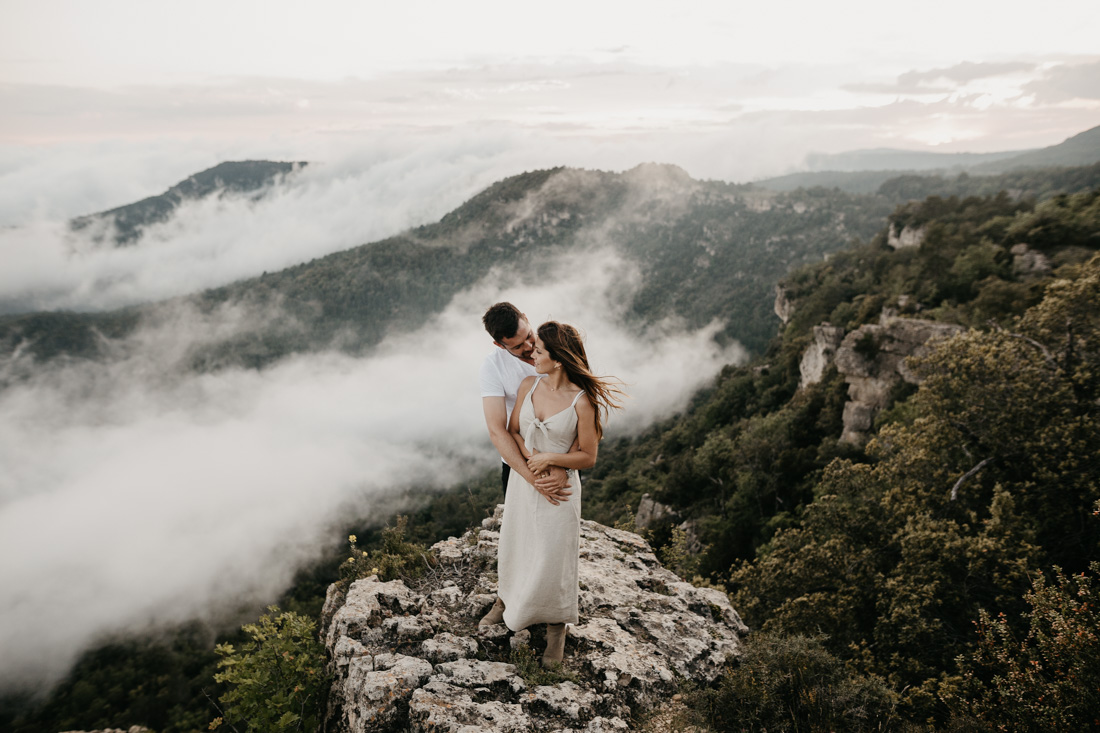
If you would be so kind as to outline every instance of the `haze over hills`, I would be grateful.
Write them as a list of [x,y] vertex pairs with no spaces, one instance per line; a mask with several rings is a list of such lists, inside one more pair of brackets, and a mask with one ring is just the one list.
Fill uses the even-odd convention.
[[[1057,564],[1087,587],[1088,561],[1097,557],[1095,460],[1100,434],[1096,413],[1100,195],[1094,190],[1035,203],[1030,196],[933,197],[895,209],[871,236],[781,277],[785,324],[759,361],[727,365],[683,410],[634,435],[609,436],[585,482],[585,516],[606,523],[640,520],[643,504],[656,552],[675,572],[724,584],[752,627],[765,671],[813,657],[828,662],[817,694],[843,702],[841,691],[863,690],[841,729],[862,730],[869,699],[882,719],[915,721],[938,730],[973,729],[972,718],[1029,720],[1033,711],[1000,703],[982,675],[962,690],[952,681],[984,664],[972,626],[981,613],[1003,611],[1018,640],[1024,637],[1029,584]],[[480,350],[454,349],[452,334],[477,332],[476,312],[497,293],[548,310],[584,300],[594,348],[609,340],[597,313],[625,316],[644,286],[645,258],[632,270],[622,254],[599,257],[600,233],[645,234],[653,250],[704,235],[727,203],[755,201],[753,188],[708,188],[670,167],[645,166],[623,175],[555,168],[503,180],[437,223],[389,240],[389,250],[409,250],[416,277],[432,273],[418,255],[447,256],[441,274],[486,236],[497,254],[541,262],[523,249],[541,244],[567,275],[460,293],[428,327],[366,347],[361,358],[272,351],[251,370],[211,363],[191,377],[108,349],[95,369],[63,357],[1,393],[0,428],[15,442],[18,425],[32,432],[6,458],[27,487],[81,457],[83,472],[111,487],[105,498],[90,488],[50,495],[51,546],[78,536],[80,552],[39,553],[73,576],[74,561],[91,583],[32,589],[30,607],[43,608],[64,592],[63,624],[44,610],[7,628],[49,628],[10,647],[37,667],[61,630],[66,655],[91,643],[80,629],[91,609],[126,633],[147,613],[146,596],[191,613],[287,563],[285,546],[317,527],[300,519],[332,504],[346,523],[362,505],[329,484],[366,475],[373,512],[396,510],[381,487],[413,485],[430,494],[483,437],[475,400],[461,401]],[[9,713],[20,733],[50,733],[88,719],[86,699],[109,700],[95,714],[187,732],[205,726],[213,653],[187,625],[168,643],[156,637],[109,644],[90,652],[43,706],[21,701]],[[631,386],[636,411],[643,391],[712,372],[725,356],[699,349],[715,332],[701,329],[685,340],[654,339],[628,327],[614,341],[627,365],[678,352],[684,359],[659,361]],[[494,470],[414,505],[408,531],[422,541],[460,533],[500,497]],[[114,339],[116,349],[165,350],[194,367],[188,344],[234,315],[232,287],[256,288],[260,278],[208,293],[210,316],[165,320],[158,334]],[[322,292],[337,271],[385,270],[387,251],[365,247],[353,257],[332,256],[277,274],[280,291]],[[340,556],[301,546],[326,560],[297,578],[285,600],[316,615]],[[900,365],[918,330],[956,335],[923,360],[923,383]],[[783,216],[767,223],[795,227],[811,199],[768,193],[760,198]],[[729,691],[729,684],[703,694],[707,713],[765,702]],[[159,548],[132,588],[120,583],[137,543]],[[127,537],[110,559],[110,595],[100,589],[103,535]],[[1071,648],[1047,662],[1094,670],[1096,654]],[[688,299],[696,269],[652,292]],[[606,209],[619,214],[593,231],[563,225]],[[1028,653],[1014,643],[995,665],[1027,664]],[[33,541],[23,514],[0,532]],[[195,587],[195,568],[215,567],[219,582]],[[1016,180],[1053,193],[1051,172]],[[123,525],[111,519],[145,505],[155,510]],[[1084,614],[1065,615],[1085,633],[1100,628]],[[692,237],[676,241],[662,221],[679,221]],[[163,502],[172,505],[170,531],[158,531]],[[288,572],[264,588],[271,595],[292,584]],[[265,540],[248,575],[238,564]],[[866,444],[842,436],[858,420]],[[255,343],[223,341],[218,348],[248,350]],[[421,292],[407,277],[394,292]],[[21,454],[48,456],[51,471]],[[821,628],[827,636],[807,641],[806,627]],[[489,270],[488,282],[508,280],[505,270]],[[85,442],[87,434],[108,435],[107,444]],[[393,466],[425,467],[410,477]],[[874,409],[856,399],[874,391]],[[126,601],[102,608],[104,594]],[[323,531],[345,537],[347,524]],[[350,527],[365,538],[371,524]]]
[[[477,477],[492,462],[470,381],[487,344],[476,317],[493,298],[512,298],[542,317],[571,317],[590,330],[591,352],[630,376],[632,430],[608,440],[585,488],[586,513],[607,522],[619,521],[648,494],[688,523],[696,545],[680,572],[702,571],[723,582],[782,530],[797,527],[816,498],[833,494],[818,483],[833,460],[853,482],[873,468],[860,447],[839,442],[849,386],[835,369],[801,391],[799,361],[821,326],[870,334],[850,348],[867,359],[890,352],[872,336],[888,310],[957,327],[1007,323],[1040,302],[1056,277],[1086,278],[1085,264],[1096,248],[1096,194],[1053,195],[1100,185],[1100,166],[987,176],[897,177],[871,196],[817,188],[786,193],[693,179],[674,166],[648,164],[620,174],[564,168],[528,172],[497,182],[431,225],[190,296],[103,313],[18,313],[0,317],[0,426],[5,506],[0,534],[11,547],[34,547],[36,563],[7,570],[29,599],[2,629],[20,661],[6,678],[54,680],[105,633],[129,633],[152,617],[165,624],[220,617],[211,608],[269,601],[292,583],[294,572],[327,553],[346,522],[419,506],[415,530],[428,537],[482,512],[496,486]],[[907,545],[876,561],[875,576],[844,587],[907,608],[907,583],[928,579],[917,559],[898,572]],[[919,669],[891,657],[880,633],[878,669],[914,686],[934,677],[966,644],[941,635],[920,646],[936,658]],[[737,577],[759,597],[744,601],[759,623],[781,623],[785,590],[769,600],[767,584],[801,576],[784,565],[770,575],[766,559]],[[971,455],[1012,441],[979,442],[960,452],[916,436],[911,460],[937,449],[950,478],[972,467]],[[1073,396],[1050,374],[1025,371],[1027,395],[1050,386],[1090,421],[1094,393]],[[111,648],[80,671],[80,689],[100,689],[100,664],[128,669],[141,655]],[[1052,537],[1043,506],[1061,506],[1021,483],[1017,495],[1028,507],[1017,515]],[[1011,511],[983,473],[983,490],[964,496],[975,517]],[[888,391],[881,420],[908,424],[909,385]],[[777,341],[773,286],[782,280],[794,311]],[[1010,451],[989,469],[998,482],[1019,481],[1019,454]],[[861,597],[860,641],[877,632],[876,600]],[[899,533],[927,507],[892,507],[886,525]],[[1089,454],[1094,438],[1071,427],[1065,458]],[[975,599],[967,596],[949,608],[954,626],[974,612]],[[671,518],[653,528],[659,548],[671,547]],[[811,577],[849,581],[825,563]],[[747,367],[738,340],[765,358]],[[204,660],[201,644],[189,642],[181,655]],[[1021,593],[1018,573],[998,597]],[[1051,558],[1076,557],[1053,542]],[[919,246],[889,244],[905,232]],[[936,532],[962,532],[950,517]],[[896,208],[924,190],[934,197]],[[939,468],[931,494],[943,500]],[[935,608],[914,612],[938,623]],[[874,493],[854,505],[879,506]],[[1011,196],[988,189],[1011,183]],[[952,508],[936,504],[933,520]]]
[[[758,351],[771,335],[770,294],[774,281],[794,265],[819,259],[852,239],[869,237],[890,207],[889,201],[864,199],[837,192],[776,193],[726,183],[695,181],[673,166],[644,165],[621,174],[560,168],[523,174],[496,183],[437,222],[395,236],[182,299],[205,311],[239,302],[258,312],[283,313],[217,344],[208,344],[194,356],[195,364],[267,364],[285,355],[334,346],[351,353],[363,353],[395,329],[415,328],[446,305],[452,297],[497,267],[507,277],[538,279],[539,268],[570,252],[613,251],[640,274],[637,291],[625,295],[624,307],[637,325],[677,316],[694,329],[719,318],[724,341],[737,340]],[[13,314],[0,318],[0,344],[40,360],[63,354],[85,357],[104,356],[111,340],[122,337],[172,304],[164,303],[104,313]]]
[[[856,239],[868,240],[893,206],[930,195],[988,195],[1001,190],[1038,198],[1086,189],[1100,176],[1100,166],[1036,173],[1026,171],[990,176],[891,176],[868,195],[818,189],[776,193],[760,186],[694,180],[672,166],[644,165],[622,174],[559,168],[522,174],[493,185],[438,221],[399,235],[176,300],[98,313],[51,312],[23,313],[19,301],[0,302],[0,344],[5,354],[18,356],[4,372],[8,377],[23,372],[27,359],[46,360],[62,354],[93,359],[111,352],[112,343],[184,302],[206,313],[229,304],[245,304],[255,312],[280,313],[288,317],[260,319],[196,348],[190,359],[203,369],[229,364],[262,366],[289,354],[333,347],[361,354],[395,329],[415,327],[495,266],[522,273],[566,252],[609,248],[640,269],[640,285],[624,304],[636,324],[675,315],[694,328],[720,318],[722,339],[738,341],[758,353],[772,334],[771,285],[793,266],[820,258]],[[303,164],[250,161],[222,164],[187,179],[160,196],[79,220],[125,223],[118,236],[140,250],[142,230],[171,216],[181,200],[229,192],[262,193]],[[1076,150],[1098,136],[1091,131],[1064,144]],[[885,176],[885,171],[850,175]],[[186,220],[173,225],[186,231]]]
[[1037,168],[1085,166],[1100,162],[1100,125],[1077,134],[1059,144],[1036,150],[983,153],[943,153],[889,149],[858,150],[835,154],[811,154],[806,161],[808,170],[756,181],[757,185],[774,190],[785,191],[814,186],[835,187],[854,193],[871,193],[888,180],[903,174],[956,175],[963,172],[986,175]]
[[84,232],[98,243],[109,239],[117,246],[131,245],[141,238],[147,227],[169,221],[184,201],[193,201],[216,195],[252,193],[257,197],[262,196],[265,189],[278,184],[280,180],[305,166],[304,162],[239,161],[223,163],[190,176],[161,194],[106,211],[79,217],[70,221],[70,228],[75,232]]

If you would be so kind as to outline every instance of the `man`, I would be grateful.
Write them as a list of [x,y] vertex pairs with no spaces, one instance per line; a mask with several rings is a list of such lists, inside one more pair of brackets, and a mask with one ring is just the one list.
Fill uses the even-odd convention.
[[[502,458],[502,485],[506,493],[511,467],[527,463],[508,430],[508,422],[516,401],[518,389],[524,378],[535,374],[533,355],[536,335],[525,315],[509,302],[501,302],[490,307],[483,316],[483,323],[496,347],[484,360],[480,373],[481,393],[486,424],[492,441]],[[559,467],[552,467],[550,471],[536,481],[536,488],[554,504],[567,500],[570,494],[567,471]]]

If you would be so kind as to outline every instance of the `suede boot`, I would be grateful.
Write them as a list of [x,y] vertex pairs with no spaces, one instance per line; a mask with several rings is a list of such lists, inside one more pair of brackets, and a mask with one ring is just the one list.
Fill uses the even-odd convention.
[[503,614],[505,606],[502,600],[498,597],[489,612],[480,620],[478,625],[479,631],[490,626],[503,622]]
[[546,633],[546,649],[541,660],[543,668],[549,668],[554,664],[559,664],[563,661],[566,632],[566,626],[563,622],[559,624],[547,624]]

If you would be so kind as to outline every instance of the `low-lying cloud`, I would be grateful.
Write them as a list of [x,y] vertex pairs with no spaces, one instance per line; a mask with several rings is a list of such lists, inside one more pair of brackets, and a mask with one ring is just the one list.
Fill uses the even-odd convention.
[[497,459],[485,432],[475,380],[481,359],[493,348],[480,326],[480,313],[495,300],[512,299],[536,322],[549,317],[574,323],[584,329],[594,370],[624,379],[631,397],[609,429],[628,432],[672,411],[725,363],[744,358],[739,347],[720,349],[710,338],[714,328],[690,331],[670,321],[639,331],[624,324],[624,300],[638,283],[638,274],[608,250],[574,254],[551,265],[522,272],[496,269],[420,329],[387,340],[365,359],[329,352],[290,357],[262,371],[234,369],[204,375],[185,371],[186,347],[231,322],[244,326],[253,315],[237,309],[206,317],[183,310],[121,343],[114,362],[44,368],[31,379],[0,393],[0,554],[7,560],[0,566],[0,647],[0,688],[43,687],[60,678],[80,653],[110,635],[146,631],[195,617],[215,621],[241,606],[259,609],[287,587],[296,571],[342,540],[338,530],[355,519],[381,517],[399,507],[409,489],[443,488],[491,468]]

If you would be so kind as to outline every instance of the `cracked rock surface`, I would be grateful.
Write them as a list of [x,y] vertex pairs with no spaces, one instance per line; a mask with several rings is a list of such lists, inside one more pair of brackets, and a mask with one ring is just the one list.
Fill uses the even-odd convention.
[[356,581],[343,594],[335,584],[330,588],[323,615],[324,635],[334,676],[326,730],[341,733],[376,731],[630,731],[631,721],[673,696],[685,678],[707,684],[719,677],[727,659],[740,654],[740,637],[748,631],[723,592],[694,587],[661,566],[648,544],[638,535],[583,520],[581,526],[579,580],[580,623],[569,627],[563,667],[550,673],[537,668],[545,637],[544,624],[514,634],[501,623],[478,635],[477,622],[495,601],[497,545],[501,506],[494,516],[461,537],[444,540],[432,548],[439,561],[424,579],[382,582],[375,576]]

